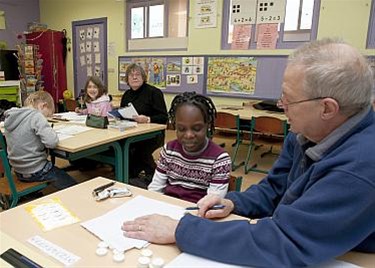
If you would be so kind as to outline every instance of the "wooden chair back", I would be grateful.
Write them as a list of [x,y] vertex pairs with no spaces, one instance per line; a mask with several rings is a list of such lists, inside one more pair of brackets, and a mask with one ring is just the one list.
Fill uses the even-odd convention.
[[236,191],[240,192],[241,190],[242,182],[242,178],[241,176],[237,177],[232,175],[231,174],[229,182],[228,191]]
[[216,116],[215,123],[215,127],[219,128],[236,129],[237,129],[239,120],[239,116],[237,115],[238,116],[229,113],[223,112],[218,112]]

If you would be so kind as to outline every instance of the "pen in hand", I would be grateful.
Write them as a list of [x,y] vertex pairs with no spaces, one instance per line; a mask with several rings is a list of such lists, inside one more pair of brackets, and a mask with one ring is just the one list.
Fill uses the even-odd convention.
[[[225,208],[225,206],[223,205],[215,205],[211,207],[210,206],[209,210],[217,210]],[[199,207],[195,206],[197,207],[187,207],[184,209],[189,211],[192,210],[199,210]]]

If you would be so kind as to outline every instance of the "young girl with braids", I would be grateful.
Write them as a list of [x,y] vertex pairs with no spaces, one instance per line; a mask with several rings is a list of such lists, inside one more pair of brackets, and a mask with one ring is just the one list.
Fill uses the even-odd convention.
[[227,192],[231,165],[231,159],[227,152],[210,140],[207,136],[214,131],[214,122],[216,115],[216,109],[211,99],[193,92],[187,92],[178,95],[173,99],[169,113],[171,123],[175,126],[177,139],[169,142],[165,144],[160,154],[156,170],[151,183],[147,189],[156,192],[161,192],[167,195],[193,202],[196,202],[204,196],[208,194],[217,194],[224,197]]

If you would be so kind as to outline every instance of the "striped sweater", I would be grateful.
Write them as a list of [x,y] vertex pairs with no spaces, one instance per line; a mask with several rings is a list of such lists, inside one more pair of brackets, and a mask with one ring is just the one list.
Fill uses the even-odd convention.
[[204,148],[200,151],[193,154],[184,151],[182,146],[177,140],[173,140],[164,145],[161,151],[156,170],[152,181],[148,188],[151,191],[161,192],[165,194],[192,202],[196,202],[208,193],[216,193],[223,197],[227,193],[229,178],[231,167],[231,160],[229,155],[219,146],[209,140]]

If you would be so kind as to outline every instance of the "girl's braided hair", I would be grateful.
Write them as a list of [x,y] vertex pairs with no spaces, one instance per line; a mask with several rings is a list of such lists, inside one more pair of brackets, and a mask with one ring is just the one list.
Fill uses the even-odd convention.
[[192,105],[200,109],[204,119],[204,122],[208,124],[208,135],[210,136],[213,134],[216,115],[216,109],[214,104],[212,100],[208,97],[198,94],[195,92],[185,92],[178,95],[172,100],[171,107],[168,113],[169,115],[169,120],[171,124],[175,127],[176,119],[176,112],[179,107],[185,105]]

